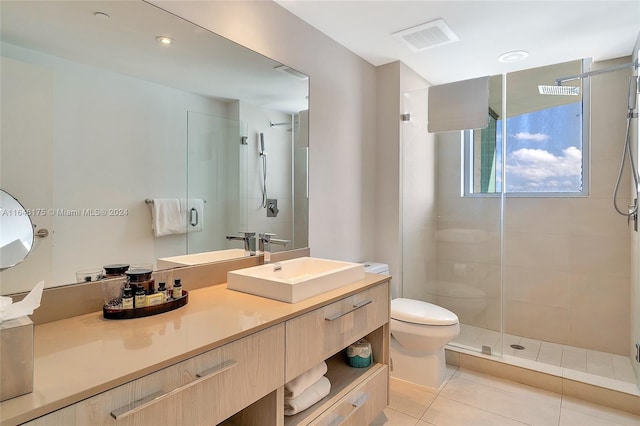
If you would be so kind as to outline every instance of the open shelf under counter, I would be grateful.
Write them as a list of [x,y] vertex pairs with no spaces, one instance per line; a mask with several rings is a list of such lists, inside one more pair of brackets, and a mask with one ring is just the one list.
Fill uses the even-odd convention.
[[355,368],[348,365],[347,357],[345,351],[341,351],[330,358],[326,360],[328,370],[325,375],[329,380],[331,384],[331,392],[324,398],[305,410],[292,416],[285,416],[284,426],[291,426],[304,425],[308,424],[336,404],[344,397],[352,391],[356,389],[366,380],[374,375],[380,373],[387,374],[381,370],[386,369],[386,365],[374,361],[369,367],[363,368]]

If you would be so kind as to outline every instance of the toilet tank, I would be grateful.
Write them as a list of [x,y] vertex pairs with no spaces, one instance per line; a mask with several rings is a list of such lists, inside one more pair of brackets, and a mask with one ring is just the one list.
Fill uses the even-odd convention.
[[388,275],[390,273],[388,264],[372,262],[364,262],[364,271],[367,273],[383,274],[387,274]]

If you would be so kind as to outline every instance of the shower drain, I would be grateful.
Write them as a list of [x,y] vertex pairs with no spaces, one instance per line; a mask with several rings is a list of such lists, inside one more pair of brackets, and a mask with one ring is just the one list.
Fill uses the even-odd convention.
[[524,350],[525,348],[524,346],[517,344],[513,344],[509,346],[512,348],[518,350]]

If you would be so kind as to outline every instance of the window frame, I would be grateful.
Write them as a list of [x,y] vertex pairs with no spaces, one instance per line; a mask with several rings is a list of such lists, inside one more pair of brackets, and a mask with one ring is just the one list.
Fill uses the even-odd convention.
[[[474,161],[471,143],[474,137],[474,132],[479,132],[483,129],[473,129],[461,131],[461,149],[462,153],[461,182],[461,197],[499,197],[503,194],[508,197],[535,198],[581,198],[590,196],[591,168],[590,153],[591,147],[590,126],[591,92],[590,77],[584,77],[582,83],[582,187],[581,191],[549,192],[511,192],[507,191],[504,184],[506,178],[504,152],[506,147],[506,135],[508,130],[506,126],[506,120],[502,120],[502,147],[501,152],[502,174],[500,191],[488,193],[473,192]],[[589,72],[591,60],[583,58],[582,63],[583,72]],[[502,79],[506,82],[507,74],[502,74]],[[502,91],[502,96],[506,98],[506,90]]]

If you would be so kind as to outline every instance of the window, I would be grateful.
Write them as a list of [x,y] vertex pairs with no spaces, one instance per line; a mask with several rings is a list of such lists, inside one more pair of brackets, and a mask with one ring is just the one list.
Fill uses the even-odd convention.
[[542,95],[538,93],[538,85],[555,85],[555,79],[584,72],[582,61],[573,62],[518,72],[506,75],[507,114],[505,119],[501,113],[501,90],[491,90],[491,97],[497,97],[496,102],[490,102],[489,125],[486,129],[464,131],[464,196],[500,193],[503,188],[502,175],[503,157],[503,126],[506,126],[504,189],[506,194],[526,196],[582,196],[588,193],[588,85],[579,80],[570,82],[572,86],[580,87],[579,95]]

